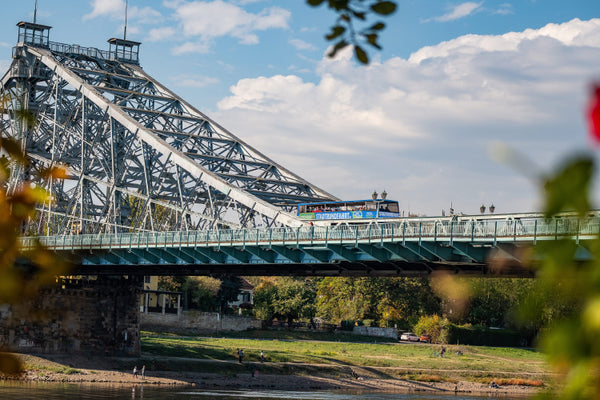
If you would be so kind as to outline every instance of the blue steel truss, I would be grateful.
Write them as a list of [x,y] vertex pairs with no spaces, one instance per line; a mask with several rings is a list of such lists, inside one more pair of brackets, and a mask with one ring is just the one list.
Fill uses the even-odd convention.
[[[491,217],[472,216],[431,218],[410,218],[356,225],[289,227],[258,229],[215,229],[202,231],[150,232],[42,237],[40,241],[53,250],[75,258],[82,273],[97,274],[122,273],[164,275],[207,275],[223,273],[246,275],[378,275],[407,276],[431,273],[442,270],[462,273],[531,276],[532,272],[523,266],[524,249],[541,241],[567,239],[575,241],[580,247],[577,256],[583,259],[590,254],[584,249],[590,240],[597,240],[600,232],[600,215],[595,212],[584,220],[572,215],[564,215],[546,220],[542,215],[530,214],[499,215]],[[24,247],[33,247],[36,238],[24,238]]]

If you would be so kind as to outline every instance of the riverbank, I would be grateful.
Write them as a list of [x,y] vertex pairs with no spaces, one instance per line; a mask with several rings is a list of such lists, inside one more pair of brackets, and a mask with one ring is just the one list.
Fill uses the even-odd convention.
[[[335,390],[436,393],[466,393],[471,394],[492,393],[497,395],[530,396],[542,390],[545,385],[535,386],[519,384],[504,384],[502,378],[498,379],[499,387],[490,389],[489,383],[477,382],[460,376],[440,375],[420,376],[419,380],[404,378],[397,368],[373,368],[341,366],[334,367],[323,365],[281,365],[253,363],[240,364],[234,361],[201,361],[202,368],[198,367],[199,361],[175,357],[157,359],[149,355],[139,358],[100,357],[95,359],[79,356],[47,356],[19,355],[26,370],[18,379],[27,382],[56,382],[89,385],[130,385],[191,386],[203,389],[257,389],[280,390]],[[132,372],[135,365],[140,370],[146,363],[153,368],[146,367],[144,380],[138,372],[135,377]],[[206,369],[219,372],[198,372],[199,369]]]

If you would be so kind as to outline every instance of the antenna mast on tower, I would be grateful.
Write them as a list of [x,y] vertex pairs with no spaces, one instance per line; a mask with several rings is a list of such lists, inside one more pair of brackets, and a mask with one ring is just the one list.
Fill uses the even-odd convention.
[[34,14],[33,23],[36,24],[37,14],[37,2],[38,4],[37,0],[35,2],[34,10]]
[[[127,24],[127,18],[128,4],[128,0],[126,0],[125,15],[124,33],[124,40],[126,40]],[[36,1],[37,3],[37,0]]]

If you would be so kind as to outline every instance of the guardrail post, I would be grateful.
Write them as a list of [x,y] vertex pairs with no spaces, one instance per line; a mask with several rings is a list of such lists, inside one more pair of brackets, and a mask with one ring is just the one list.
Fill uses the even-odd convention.
[[536,245],[537,241],[537,225],[538,221],[537,218],[534,222],[534,233],[533,244]]
[[271,228],[273,227],[269,228],[269,249],[273,248],[272,247],[272,236],[273,228]]
[[246,229],[244,229],[243,234],[243,250],[245,250],[245,246],[246,232],[247,232]]
[[454,220],[451,220],[450,223],[450,244],[452,247],[453,243],[453,230]]
[[557,240],[558,232],[558,220],[559,219],[555,218],[555,240]]
[[368,237],[369,244],[371,244],[371,234],[372,224],[369,224]]
[[217,248],[220,252],[221,242],[221,229],[218,229],[217,232],[218,232],[217,239],[218,243],[217,241]]
[[311,246],[313,245],[314,241],[314,226],[315,225],[311,226]]
[[402,238],[402,243],[404,247],[405,244],[405,236],[406,226],[406,222],[403,223]]
[[437,242],[437,221],[434,221],[434,242]]
[[325,242],[325,246],[327,246],[328,242],[328,232],[329,226],[326,226]]
[[494,238],[493,245],[496,246],[497,240],[497,227],[498,221],[495,221],[494,228]]
[[[419,235],[418,240],[419,246],[421,246],[422,238],[422,221],[419,221]],[[419,252],[420,254],[420,251]]]
[[299,248],[299,231],[301,227],[299,227],[301,226],[297,227],[296,232],[296,248]]
[[474,238],[475,222],[473,221],[470,223],[472,224],[471,231],[471,242],[474,242]]
[[513,236],[513,240],[516,241],[517,231],[517,222],[518,221],[514,220]]
[[576,230],[577,228],[576,240],[576,244],[579,244],[579,225],[580,223],[578,218],[577,220],[577,225]]
[[381,238],[380,243],[381,247],[383,245],[384,229],[383,224],[379,226],[381,226]]
[[355,231],[355,246],[357,249],[358,245],[358,227],[356,226],[354,227]]

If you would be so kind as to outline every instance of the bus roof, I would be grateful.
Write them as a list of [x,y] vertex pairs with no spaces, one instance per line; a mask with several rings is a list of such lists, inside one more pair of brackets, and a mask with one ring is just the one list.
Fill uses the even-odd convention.
[[[358,203],[373,202],[373,199],[367,199],[365,200],[357,200],[335,201],[326,201],[320,202],[302,203],[298,203],[297,206],[306,205],[310,205],[335,204],[354,203]],[[376,201],[382,203],[397,203],[397,201],[396,200],[382,199],[378,199],[374,201]]]

